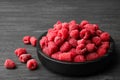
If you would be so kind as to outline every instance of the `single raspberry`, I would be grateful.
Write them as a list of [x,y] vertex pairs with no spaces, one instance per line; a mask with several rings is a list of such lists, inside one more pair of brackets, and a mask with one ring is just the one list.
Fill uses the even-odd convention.
[[82,20],[79,26],[80,26],[80,29],[84,29],[84,25],[88,24],[90,23],[86,20]]
[[74,58],[74,62],[85,62],[86,60],[84,56],[82,55],[78,55]]
[[89,39],[89,38],[91,34],[89,33],[91,32],[85,29],[82,29],[80,32],[80,38],[85,39]]
[[4,67],[8,69],[13,69],[17,66],[16,65],[14,61],[10,59],[6,59],[4,63]]
[[77,30],[72,30],[70,33],[70,37],[73,38],[78,39],[79,37],[79,31]]
[[36,37],[32,36],[30,39],[30,42],[32,46],[36,46],[37,42],[37,41]]
[[61,52],[57,52],[53,54],[52,53],[51,58],[58,60],[59,60],[59,54],[63,54]]
[[52,41],[48,42],[48,47],[50,54],[55,53],[53,52],[57,52],[58,48],[56,44]]
[[59,24],[55,24],[54,27],[54,29],[59,30],[62,28],[62,24],[60,22]]
[[16,55],[17,56],[19,57],[20,55],[28,53],[27,52],[25,48],[17,48],[14,52]]
[[57,31],[56,33],[57,30],[49,32],[48,32],[46,36],[47,36],[48,40],[49,41],[53,41],[56,36],[57,36]]
[[72,47],[76,47],[77,45],[77,40],[73,38],[70,38],[69,40],[69,44],[73,45],[72,46]]
[[85,54],[86,50],[87,51],[85,47],[85,44],[79,44],[76,48],[76,52],[77,54],[81,54],[81,55]]
[[61,53],[63,54],[59,54],[59,60],[64,61],[71,61],[72,59],[72,57],[70,53]]
[[99,28],[98,24],[93,24],[93,27],[95,27],[95,30],[99,30]]
[[77,23],[76,20],[72,20],[68,23],[71,24],[76,24]]
[[102,32],[101,30],[96,30],[96,35],[99,36],[103,33]]
[[92,38],[92,42],[95,43],[96,47],[97,46],[101,45],[101,38],[97,36],[96,36]]
[[59,30],[57,35],[63,39],[64,40],[68,38],[69,34],[68,35],[68,30],[64,28],[61,28],[63,29]]
[[90,53],[86,55],[86,60],[89,61],[95,60],[99,58],[99,55],[95,52],[91,53]]
[[77,24],[70,24],[69,27],[69,32],[71,32],[73,30],[79,30],[79,25]]
[[70,29],[69,28],[69,23],[65,22],[63,23],[62,24],[62,28]]
[[99,47],[97,51],[98,55],[100,56],[104,56],[107,52],[107,50],[105,48]]
[[102,42],[102,45],[100,47],[107,49],[109,49],[110,45],[110,43],[108,42]]
[[39,41],[41,48],[43,48],[48,45],[48,40],[46,36],[43,36],[41,40]]
[[64,42],[60,48],[61,53],[62,52],[66,52],[70,50],[72,46],[66,41],[67,42]]
[[96,30],[96,26],[93,26],[93,24],[87,24],[84,26],[86,30],[90,31],[91,35],[95,35]]
[[103,32],[100,36],[100,37],[102,40],[103,41],[109,41],[110,39],[110,34],[107,32]]
[[86,48],[88,52],[92,52],[95,51],[96,47],[95,44],[91,43],[88,43],[86,46]]
[[25,63],[30,59],[32,58],[31,54],[22,54],[21,56],[20,54],[19,61]]
[[80,44],[85,44],[86,42],[86,40],[85,39],[81,39],[77,41],[78,46]]
[[54,40],[55,44],[59,46],[60,45],[65,41],[61,38],[62,37],[56,36]]
[[38,65],[37,61],[35,59],[31,59],[27,61],[27,65],[26,66],[29,70],[33,70],[37,69]]
[[48,47],[44,47],[42,51],[44,51],[42,52],[48,56],[50,56],[52,53],[51,54]]
[[68,52],[70,53],[72,58],[74,58],[77,54],[76,55],[76,50],[77,49],[73,48]]
[[24,36],[23,39],[23,43],[26,44],[30,44],[30,36]]

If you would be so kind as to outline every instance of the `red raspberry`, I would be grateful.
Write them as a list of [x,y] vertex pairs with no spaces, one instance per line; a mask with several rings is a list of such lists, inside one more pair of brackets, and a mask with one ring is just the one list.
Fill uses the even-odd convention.
[[23,43],[26,44],[30,44],[30,36],[24,36],[23,39]]
[[56,23],[57,24],[61,24],[62,23],[59,19]]
[[107,52],[107,50],[105,48],[99,47],[97,51],[98,55],[100,56],[104,56]]
[[61,52],[57,52],[53,54],[52,53],[51,58],[58,60],[59,60],[59,54],[63,54]]
[[36,37],[32,36],[30,39],[30,42],[32,46],[36,46],[37,42],[37,41]]
[[62,28],[62,24],[60,22],[59,24],[55,24],[54,27],[54,29],[59,30]]
[[68,38],[69,34],[68,35],[68,30],[64,28],[62,28],[62,29],[58,31],[58,36],[62,38],[64,40]]
[[74,20],[72,20],[68,23],[71,24],[75,24],[78,23]]
[[92,52],[95,51],[96,47],[95,44],[91,43],[88,43],[86,46],[86,48],[88,52]]
[[46,36],[43,36],[41,40],[40,39],[40,44],[41,48],[43,48],[48,45],[48,40]]
[[74,58],[74,62],[85,62],[86,61],[84,56],[82,55],[78,55]]
[[8,69],[13,69],[17,66],[16,65],[14,61],[10,59],[6,59],[4,63],[4,67]]
[[70,38],[69,40],[69,44],[70,44],[74,47],[78,46],[77,45],[77,40],[73,38]]
[[101,30],[96,30],[96,35],[99,36],[103,33],[102,32]]
[[93,24],[93,28],[94,26],[96,31],[97,29],[98,31],[99,27],[97,24]]
[[17,48],[14,52],[16,55],[17,56],[19,57],[20,55],[28,53],[27,52],[25,48]]
[[71,49],[71,45],[66,41],[67,42],[64,42],[60,48],[61,53],[62,52],[66,52],[70,50]]
[[100,47],[107,49],[109,49],[110,45],[110,43],[108,42],[102,42],[102,45]]
[[43,53],[49,56],[51,55],[51,54],[48,47],[44,47],[42,51],[45,52]]
[[30,59],[32,58],[31,54],[22,54],[21,56],[20,54],[19,61],[25,63]]
[[90,53],[86,56],[86,60],[89,61],[95,60],[99,58],[99,55],[97,53],[93,52],[94,53]]
[[70,33],[70,37],[73,38],[78,39],[79,37],[79,31],[77,30],[72,30]]
[[69,25],[69,31],[71,32],[73,30],[79,30],[79,25],[77,24],[73,24]]
[[90,31],[91,35],[95,35],[96,28],[97,27],[92,25],[94,24],[87,24],[84,26],[86,30]]
[[95,43],[96,47],[97,46],[101,45],[101,38],[97,36],[92,38],[92,42]]
[[57,51],[58,49],[57,45],[52,41],[51,41],[49,42],[48,43],[48,47],[50,54],[51,54]]
[[72,58],[74,58],[77,54],[76,55],[76,50],[77,49],[73,48],[68,52],[70,53]]
[[26,66],[29,70],[33,70],[37,69],[38,65],[37,61],[35,59],[31,59],[27,61],[27,65]]
[[62,28],[70,29],[69,28],[69,24],[67,22],[63,22],[65,23],[62,23]]
[[89,39],[90,35],[91,35],[89,31],[85,29],[82,29],[80,32],[80,37],[83,39]]
[[54,40],[55,44],[59,46],[60,45],[63,43],[63,39],[61,37],[57,36],[56,36]]
[[84,21],[81,21],[80,25],[79,25],[81,29],[84,29],[84,25],[88,24],[90,23],[86,20],[82,20]]
[[63,54],[59,54],[59,60],[64,61],[72,61],[72,57],[70,53],[61,53]]
[[86,40],[85,39],[81,39],[77,41],[78,46],[80,44],[85,44],[86,42]]
[[85,44],[79,44],[76,48],[76,53],[79,54],[83,54],[81,55],[85,54],[86,51]]
[[57,35],[56,33],[58,32],[50,31],[52,32],[47,33],[48,42],[49,41],[53,41],[54,39]]
[[100,37],[102,40],[103,41],[109,41],[110,39],[110,34],[107,32],[103,32],[100,36]]

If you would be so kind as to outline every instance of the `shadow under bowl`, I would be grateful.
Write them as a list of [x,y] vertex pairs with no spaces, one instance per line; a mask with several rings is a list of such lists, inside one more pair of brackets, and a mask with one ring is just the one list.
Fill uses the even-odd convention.
[[110,68],[110,65],[113,59],[114,43],[113,39],[112,38],[111,36],[110,43],[110,47],[107,53],[108,54],[106,54],[102,57],[93,61],[79,62],[80,63],[76,62],[65,62],[57,60],[54,59],[49,57],[45,54],[43,53],[41,48],[39,42],[42,37],[46,35],[47,32],[43,33],[38,39],[37,46],[37,51],[38,57],[43,66],[49,70],[56,73],[67,76],[86,76],[96,74],[106,70],[109,66]]

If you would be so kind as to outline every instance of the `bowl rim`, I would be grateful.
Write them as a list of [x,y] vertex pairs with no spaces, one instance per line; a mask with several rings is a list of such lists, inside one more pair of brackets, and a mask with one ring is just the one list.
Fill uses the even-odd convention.
[[[44,32],[42,35],[39,36],[38,40],[37,40],[37,46],[36,47],[37,48],[37,51],[39,51],[36,53],[41,54],[45,58],[51,61],[53,61],[53,62],[61,63],[61,64],[72,64],[72,65],[78,65],[78,64],[90,64],[90,63],[94,63],[100,61],[108,57],[108,56],[110,56],[110,54],[112,54],[112,51],[113,51],[113,45],[114,45],[114,41],[110,35],[110,48],[108,49],[107,53],[103,56],[95,60],[92,60],[92,61],[86,61],[86,62],[67,62],[67,61],[60,61],[60,60],[57,60],[48,56],[46,54],[44,54],[40,46],[39,42],[41,38],[47,34],[47,32]],[[39,53],[38,52],[39,52]]]

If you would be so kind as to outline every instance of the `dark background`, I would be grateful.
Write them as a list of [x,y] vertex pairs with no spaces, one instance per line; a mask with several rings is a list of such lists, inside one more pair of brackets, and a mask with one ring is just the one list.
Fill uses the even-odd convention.
[[[47,70],[39,63],[39,69],[38,67],[38,69],[34,71],[30,71],[27,69],[25,64],[20,63],[14,53],[14,50],[19,47],[23,47],[27,48],[28,52],[32,54],[33,58],[36,58],[38,62],[39,62],[36,52],[36,48],[33,47],[29,45],[24,45],[22,41],[23,36],[27,35],[36,36],[37,38],[44,32],[49,28],[58,20],[65,21],[69,21],[73,19],[77,20],[78,24],[81,20],[85,19],[91,22],[91,23],[95,23],[99,24],[100,28],[105,31],[109,32],[113,38],[116,44],[115,49],[116,47],[116,52],[119,58],[120,56],[120,28],[120,0],[0,0],[0,80],[120,80],[120,57],[116,66],[108,71],[105,72],[100,74],[87,77],[68,77],[62,76],[52,73]],[[12,70],[8,70],[4,68],[3,63],[4,65],[4,61],[8,58],[10,58],[15,61],[17,65],[17,69]]]

